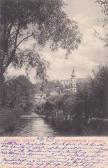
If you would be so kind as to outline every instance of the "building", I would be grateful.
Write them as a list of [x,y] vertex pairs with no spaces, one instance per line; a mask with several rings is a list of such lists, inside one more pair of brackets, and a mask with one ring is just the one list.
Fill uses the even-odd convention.
[[[36,93],[37,93],[35,99],[38,100],[43,98],[44,96],[44,98],[48,96],[48,95],[52,96],[56,96],[60,94],[62,94],[75,93],[77,89],[77,78],[76,78],[74,69],[73,68],[71,75],[70,74],[70,79],[58,80],[49,81],[44,85],[43,90],[43,92],[40,88],[40,86],[41,84],[36,85],[36,90],[37,88]],[[47,95],[42,94],[44,93]]]
[[75,93],[76,91],[77,86],[76,88],[77,84],[77,79],[76,78],[74,69],[73,68],[72,73],[70,79],[62,80],[60,82],[63,86],[67,92],[71,92]]
[[74,68],[71,75],[70,84],[70,88],[72,92],[76,92],[77,88],[76,90],[77,86],[77,79],[76,78]]

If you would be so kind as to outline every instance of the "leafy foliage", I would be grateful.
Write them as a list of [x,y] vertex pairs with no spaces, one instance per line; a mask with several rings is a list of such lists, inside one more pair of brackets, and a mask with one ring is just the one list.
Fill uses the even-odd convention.
[[102,9],[102,11],[105,15],[104,22],[105,33],[106,31],[105,37],[102,37],[102,40],[105,42],[105,46],[108,47],[108,31],[107,33],[108,27],[108,0],[97,0],[96,2],[99,4]]
[[97,0],[97,4],[98,2],[103,9],[103,11],[107,16],[108,14],[108,1],[106,0]]
[[[67,124],[69,127],[67,131],[70,129],[77,128],[79,131],[79,133],[83,133],[85,135],[90,135],[99,134],[103,135],[107,133],[107,129],[105,129],[107,124],[108,123],[104,120],[108,118],[108,68],[106,67],[99,67],[99,68],[98,72],[94,74],[94,78],[88,78],[84,81],[77,83],[77,93],[73,95],[71,92],[70,95],[59,96],[53,97],[48,100],[45,107],[50,108],[46,110],[46,116],[50,118],[54,116],[54,113],[57,113],[55,118],[52,119],[57,123],[58,121],[59,127],[60,125],[61,129],[67,120]],[[60,110],[64,112],[60,116]],[[54,106],[54,111],[53,109]]]
[[2,0],[1,3],[1,23],[2,35],[1,50],[3,51],[0,56],[1,58],[0,64],[1,68],[1,71],[3,74],[11,63],[17,67],[21,68],[24,64],[28,65],[32,67],[39,65],[39,69],[41,67],[42,71],[40,72],[44,72],[45,66],[43,69],[43,64],[41,65],[42,62],[38,53],[33,54],[32,52],[28,52],[28,54],[24,54],[23,56],[23,52],[20,47],[23,42],[30,39],[35,39],[37,43],[37,45],[43,46],[47,43],[45,42],[50,42],[50,47],[53,51],[60,47],[66,50],[68,55],[73,49],[79,48],[78,47],[78,45],[81,41],[81,35],[78,29],[77,23],[67,18],[67,16],[63,10],[63,6],[64,4],[62,0]]
[[90,119],[91,118],[104,118],[108,115],[107,112],[107,98],[108,92],[107,94],[108,78],[108,68],[106,67],[99,67],[99,71],[98,72],[94,74],[94,78],[89,78],[87,82],[88,83],[82,84],[83,86],[78,87],[77,96],[78,99],[82,105],[82,106],[85,110],[83,111],[85,111],[84,115],[86,120]]
[[[33,100],[34,96],[33,91],[33,87],[29,80],[24,76],[19,76],[18,78],[12,79],[6,82],[5,81],[4,88],[5,86],[4,99],[4,103],[5,107],[6,107],[14,111],[15,113],[15,110],[18,114],[21,110],[21,112],[25,113],[29,110],[32,105]],[[13,114],[14,116],[14,113]]]

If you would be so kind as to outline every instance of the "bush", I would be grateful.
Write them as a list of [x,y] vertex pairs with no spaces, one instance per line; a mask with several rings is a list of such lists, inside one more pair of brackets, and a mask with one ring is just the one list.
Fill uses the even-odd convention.
[[4,87],[5,88],[4,93],[4,105],[10,109],[17,113],[24,113],[28,111],[29,111],[30,107],[32,106],[33,98],[33,86],[31,82],[24,76],[20,76],[14,79],[8,80],[10,81],[5,82]]

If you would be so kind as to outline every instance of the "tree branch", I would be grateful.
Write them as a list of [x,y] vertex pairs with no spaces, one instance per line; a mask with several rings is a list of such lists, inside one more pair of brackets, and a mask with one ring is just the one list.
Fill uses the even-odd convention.
[[11,54],[10,58],[8,60],[7,64],[3,69],[3,74],[5,71],[12,61],[13,57],[14,58],[17,47],[17,40],[20,28],[20,26],[19,24],[16,32],[16,33],[14,45],[14,47]]
[[32,37],[32,34],[28,36],[23,39],[17,44],[16,48],[18,48],[21,43],[27,39],[27,38]]
[[10,25],[7,30],[7,37],[9,37],[9,35],[13,26],[14,22],[14,20]]
[[18,28],[16,33],[15,42],[14,48],[11,54],[11,57],[9,59],[7,64],[3,70],[3,74],[5,71],[12,61],[12,60],[14,57],[16,50],[22,42],[26,40],[27,38],[32,37],[32,34],[27,36],[28,37],[23,38],[17,45],[17,39],[19,32],[20,28]]
[[0,72],[1,70],[3,74],[3,64],[5,57],[6,49],[7,43],[5,43],[6,39],[6,29],[7,27],[5,21],[4,21],[2,35],[3,36],[2,43],[2,48],[3,50],[1,56],[0,64],[1,68],[0,66]]

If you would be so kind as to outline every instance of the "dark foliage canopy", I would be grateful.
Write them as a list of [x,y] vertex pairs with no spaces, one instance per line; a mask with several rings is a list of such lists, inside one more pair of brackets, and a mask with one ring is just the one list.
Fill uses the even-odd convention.
[[[15,112],[15,110],[17,114],[20,108],[22,112],[23,112],[28,109],[28,112],[32,104],[34,96],[33,90],[33,86],[31,82],[24,76],[19,76],[19,77],[12,79],[9,80],[4,83],[4,87],[5,87],[3,99],[5,100],[3,100],[5,107],[8,107],[6,108],[10,109],[14,111],[13,115]],[[26,114],[26,111],[25,112]]]
[[41,46],[45,46],[46,42],[50,42],[50,47],[53,51],[60,47],[66,50],[68,55],[73,49],[77,49],[79,44],[81,41],[81,35],[78,28],[77,24],[74,20],[70,20],[67,16],[63,10],[64,2],[61,0],[1,0],[0,6],[1,10],[0,8],[1,14],[0,12],[1,23],[0,28],[1,32],[0,49],[0,74],[2,74],[7,70],[8,66],[12,63],[15,67],[20,68],[24,65],[27,65],[27,67],[37,67],[39,64],[38,69],[39,69],[37,75],[42,74],[43,71],[45,75],[45,67],[43,62],[40,58],[39,54],[30,50],[24,51],[21,50],[21,44],[25,41],[29,40],[30,39],[34,39],[36,40],[36,44]]
[[107,16],[108,14],[108,1],[106,0],[97,0],[97,3],[100,4],[103,9],[103,11]]
[[105,42],[105,46],[108,47],[108,31],[107,33],[108,27],[108,0],[97,0],[97,2],[100,6],[102,10],[102,11],[105,15],[104,22],[103,26],[104,26],[106,34],[104,35],[106,36],[101,39]]

